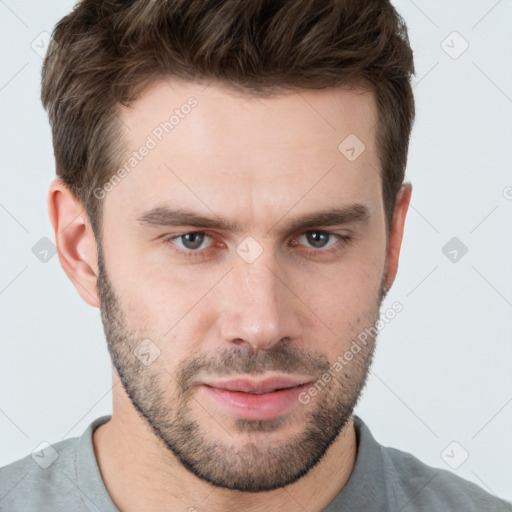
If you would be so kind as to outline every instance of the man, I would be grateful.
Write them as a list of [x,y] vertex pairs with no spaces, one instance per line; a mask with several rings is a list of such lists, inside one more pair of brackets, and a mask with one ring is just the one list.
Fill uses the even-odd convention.
[[61,264],[85,302],[100,308],[113,367],[113,416],[96,419],[81,437],[56,444],[57,460],[42,469],[29,456],[2,469],[3,510],[204,511],[249,510],[323,511],[508,510],[504,503],[451,473],[426,466],[410,454],[379,446],[362,420],[353,413],[371,365],[381,304],[396,275],[411,186],[403,182],[414,109],[410,80],[414,67],[405,27],[393,7],[386,1],[332,1],[321,5],[308,1],[163,1],[104,2],[83,0],[57,26],[44,64],[42,98],[52,125],[58,178],[50,185],[49,210]]

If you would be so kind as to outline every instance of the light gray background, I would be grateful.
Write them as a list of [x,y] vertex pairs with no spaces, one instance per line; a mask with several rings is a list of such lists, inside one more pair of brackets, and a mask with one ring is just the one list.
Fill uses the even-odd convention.
[[[382,331],[371,377],[357,413],[365,419],[379,442],[409,451],[430,465],[448,469],[462,462],[466,450],[469,456],[454,472],[505,498],[512,499],[512,149],[512,0],[449,1],[401,0],[394,3],[407,22],[417,71],[414,83],[417,112],[406,178],[413,183],[413,194],[405,232],[398,276],[382,310],[398,300],[405,308]],[[44,441],[54,442],[80,434],[94,418],[111,412],[111,374],[99,312],[83,302],[61,268],[56,255],[43,264],[31,250],[43,236],[54,240],[46,209],[47,188],[55,173],[49,123],[39,101],[41,57],[32,48],[72,6],[71,2],[4,1],[0,2],[2,69],[0,81],[2,185],[0,191],[1,251],[0,300],[2,332],[0,382],[0,466],[26,455]],[[442,253],[443,246],[454,236],[466,245],[469,251],[455,263]],[[459,57],[466,40],[470,47]]]

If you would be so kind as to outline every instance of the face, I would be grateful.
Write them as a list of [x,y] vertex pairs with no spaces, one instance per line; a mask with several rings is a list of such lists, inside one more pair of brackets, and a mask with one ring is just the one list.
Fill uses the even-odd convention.
[[374,129],[378,117],[372,94],[335,89],[311,91],[259,99],[240,95],[219,86],[165,81],[154,83],[134,105],[120,112],[128,148],[125,170],[96,194],[103,200],[103,225],[98,284],[102,316],[112,360],[130,400],[119,406],[138,410],[157,436],[189,471],[217,486],[251,492],[269,490],[292,483],[308,472],[324,455],[350,417],[364,385],[372,357],[375,340],[371,336],[347,364],[335,365],[363,332],[376,324],[384,292],[386,249],[384,210]]

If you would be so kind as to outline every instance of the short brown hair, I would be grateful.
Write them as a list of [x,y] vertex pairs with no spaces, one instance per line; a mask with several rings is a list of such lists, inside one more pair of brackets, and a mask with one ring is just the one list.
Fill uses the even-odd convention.
[[410,134],[414,118],[414,101],[410,81],[414,66],[405,23],[388,0],[113,0],[82,0],[55,27],[43,66],[42,77],[42,102],[48,112],[52,130],[57,174],[84,205],[97,239],[101,231],[101,201],[93,195],[93,190],[107,182],[121,163],[123,154],[122,129],[117,113],[120,104],[126,105],[135,100],[153,79],[172,76],[202,83],[217,82],[255,96],[339,86],[364,86],[374,92],[378,109],[377,142],[382,171],[383,198],[388,234],[398,191],[403,183]]

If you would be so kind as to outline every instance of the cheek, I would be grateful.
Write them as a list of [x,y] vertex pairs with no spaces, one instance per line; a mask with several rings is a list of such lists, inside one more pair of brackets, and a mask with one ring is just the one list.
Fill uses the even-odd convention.
[[124,322],[127,329],[139,339],[150,339],[161,351],[161,362],[165,362],[165,367],[173,367],[177,361],[190,356],[200,349],[208,325],[211,325],[213,311],[208,298],[209,291],[219,279],[214,275],[207,275],[203,272],[201,279],[195,278],[189,274],[167,271],[167,275],[163,272],[154,269],[130,273],[132,277],[122,280],[122,276],[117,276],[121,281],[116,288],[122,309],[125,314]]
[[131,329],[140,333],[150,334],[158,339],[167,337],[185,318],[191,314],[195,302],[197,302],[196,295],[193,290],[182,289],[163,280],[149,284],[138,282],[132,288],[124,284],[122,298],[123,308],[126,313],[126,321]]
[[304,302],[312,313],[315,320],[313,324],[318,337],[320,329],[327,334],[324,344],[325,350],[330,353],[339,352],[344,344],[350,344],[350,340],[374,322],[377,318],[379,307],[379,292],[384,269],[384,258],[381,254],[373,260],[367,255],[376,253],[367,252],[365,257],[359,254],[355,254],[343,264],[313,272],[304,272],[300,278],[296,278],[296,286],[297,294]]

